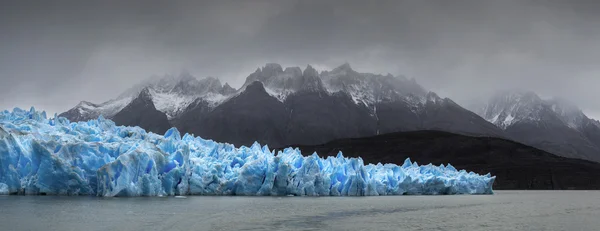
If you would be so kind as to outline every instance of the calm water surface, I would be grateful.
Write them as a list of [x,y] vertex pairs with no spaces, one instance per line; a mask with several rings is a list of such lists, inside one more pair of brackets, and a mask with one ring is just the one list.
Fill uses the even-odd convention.
[[237,197],[135,198],[57,197],[43,196],[0,196],[0,230],[151,230],[600,230],[600,191],[497,191],[495,195],[483,196],[397,196],[375,197]]

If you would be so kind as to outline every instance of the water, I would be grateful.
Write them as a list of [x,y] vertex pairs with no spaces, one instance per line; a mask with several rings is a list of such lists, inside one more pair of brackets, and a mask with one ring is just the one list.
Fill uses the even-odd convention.
[[475,196],[397,196],[373,197],[213,197],[189,196],[185,198],[105,198],[83,197],[17,196],[0,196],[0,230],[187,230],[598,230],[600,226],[600,191],[497,191],[495,195]]

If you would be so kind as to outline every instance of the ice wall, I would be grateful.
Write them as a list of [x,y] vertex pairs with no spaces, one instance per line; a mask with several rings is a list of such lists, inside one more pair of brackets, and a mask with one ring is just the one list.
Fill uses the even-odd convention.
[[320,158],[316,153],[306,157],[301,155],[300,150],[288,148],[278,153],[256,143],[250,147],[236,147],[230,144],[220,143],[187,134],[183,136],[173,127],[163,135],[150,133],[138,127],[116,126],[112,121],[101,118],[85,122],[72,123],[64,118],[47,119],[45,112],[34,111],[33,107],[30,111],[18,109],[0,112],[0,194],[49,194],[72,195],[123,196],[213,195],[261,195],[266,196],[297,195],[320,196],[357,196],[434,194],[493,194],[492,185],[495,177],[488,175],[480,175],[462,170],[458,171],[452,166],[419,165],[407,159],[402,166],[391,164],[364,164],[362,158],[344,158],[341,152],[335,157]]

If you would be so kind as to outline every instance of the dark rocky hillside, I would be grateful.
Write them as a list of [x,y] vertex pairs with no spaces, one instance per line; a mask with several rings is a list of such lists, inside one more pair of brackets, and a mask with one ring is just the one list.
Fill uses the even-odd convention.
[[162,134],[168,130],[171,126],[165,114],[156,109],[148,92],[148,89],[144,89],[137,98],[136,98],[122,110],[115,115],[112,119],[117,125],[134,126],[139,126],[151,132]]
[[365,163],[390,163],[401,164],[408,157],[420,164],[432,163],[437,165],[450,163],[458,169],[464,169],[482,174],[490,173],[498,177],[494,184],[494,189],[593,189],[600,189],[600,164],[595,162],[562,157],[522,144],[500,138],[478,137],[473,137],[438,131],[417,131],[394,133],[364,138],[336,140],[322,145],[306,146],[291,146],[300,148],[305,156],[317,152],[320,156],[335,155],[341,150],[345,156],[354,157],[362,157]]

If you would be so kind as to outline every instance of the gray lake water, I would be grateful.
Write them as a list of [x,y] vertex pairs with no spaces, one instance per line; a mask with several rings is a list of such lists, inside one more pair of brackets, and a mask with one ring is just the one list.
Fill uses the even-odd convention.
[[401,196],[367,197],[214,197],[191,196],[186,198],[107,198],[85,197],[18,196],[0,196],[0,231],[23,230],[206,230],[600,230],[600,191],[497,191],[495,195],[475,196]]

